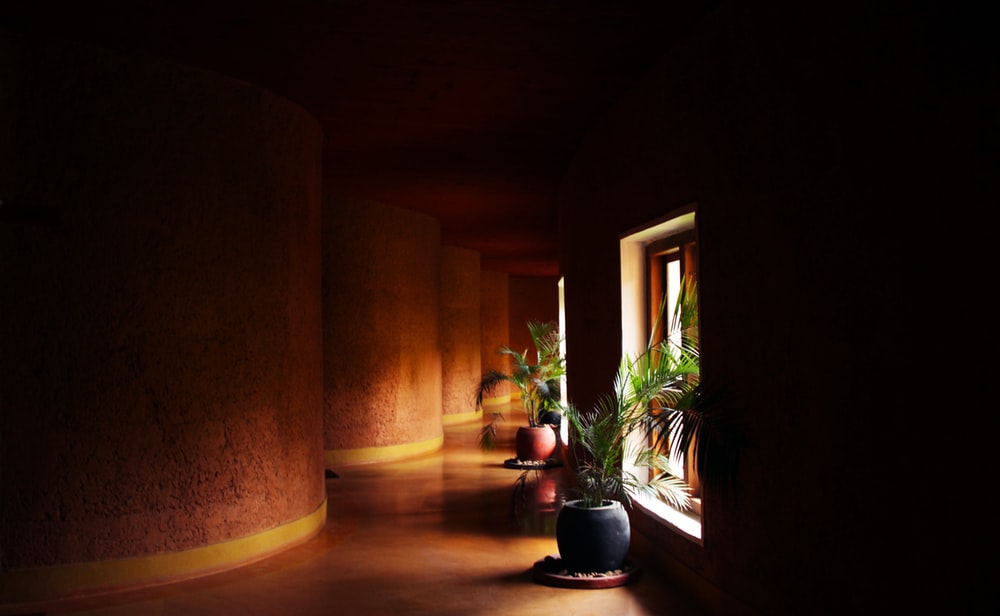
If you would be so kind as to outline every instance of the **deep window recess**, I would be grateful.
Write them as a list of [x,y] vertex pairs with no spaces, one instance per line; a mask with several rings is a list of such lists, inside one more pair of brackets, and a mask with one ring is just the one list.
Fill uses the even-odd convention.
[[[625,234],[620,240],[622,276],[622,351],[633,356],[644,347],[651,333],[659,341],[669,329],[678,293],[685,281],[698,283],[698,261],[695,207],[689,206],[647,226]],[[691,487],[694,505],[690,511],[677,510],[662,502],[638,499],[639,506],[697,542],[702,539],[700,482],[694,469],[688,463],[684,451],[671,456],[674,474],[685,479]],[[656,322],[663,301],[663,316]],[[637,433],[633,438],[645,438]]]

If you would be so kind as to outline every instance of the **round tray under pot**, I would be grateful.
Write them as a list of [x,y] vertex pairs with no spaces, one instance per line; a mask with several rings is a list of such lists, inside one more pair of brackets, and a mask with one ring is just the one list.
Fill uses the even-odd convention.
[[572,574],[564,569],[560,557],[548,556],[543,559],[535,562],[532,569],[533,580],[537,583],[549,586],[579,589],[593,589],[617,587],[630,583],[638,579],[641,574],[641,569],[637,561],[627,558],[620,573],[611,572],[588,574]]

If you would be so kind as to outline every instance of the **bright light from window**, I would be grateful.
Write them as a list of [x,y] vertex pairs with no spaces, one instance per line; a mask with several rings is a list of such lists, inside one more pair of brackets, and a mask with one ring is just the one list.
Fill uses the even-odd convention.
[[[644,349],[650,325],[647,307],[647,264],[646,247],[652,242],[695,230],[695,212],[691,211],[682,215],[671,217],[660,222],[625,234],[620,240],[622,332],[622,353],[633,357]],[[638,506],[672,527],[677,531],[699,542],[703,536],[700,515],[677,510],[660,501],[647,498],[636,498]],[[680,288],[682,273],[679,260],[667,264],[667,287],[673,295],[666,302],[665,324],[669,324],[673,314],[676,291]],[[675,475],[682,476],[683,461],[673,460],[676,467]],[[643,470],[634,467],[625,470],[637,474]],[[634,438],[643,439],[644,435],[635,434]]]
[[[561,339],[559,353],[565,359],[566,347],[566,334],[565,301],[564,278],[560,277],[558,284],[559,318],[559,331],[561,335]],[[560,385],[561,402],[564,407],[568,404],[567,385],[567,378],[566,371],[563,372]],[[568,428],[568,422],[564,418],[560,423],[561,443],[568,443],[569,439]]]

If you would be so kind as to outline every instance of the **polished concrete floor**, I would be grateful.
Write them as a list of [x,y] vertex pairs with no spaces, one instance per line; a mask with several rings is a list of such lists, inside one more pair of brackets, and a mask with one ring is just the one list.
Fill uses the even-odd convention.
[[44,606],[34,613],[119,616],[174,615],[390,615],[425,614],[454,616],[488,614],[520,615],[698,615],[708,613],[693,606],[671,582],[648,569],[629,585],[602,589],[573,589],[545,586],[532,582],[531,567],[536,560],[558,553],[554,532],[556,511],[566,496],[563,469],[526,472],[503,467],[503,461],[513,456],[512,429],[518,425],[514,417],[505,422],[499,449],[483,453],[476,445],[478,424],[446,427],[445,446],[441,452],[414,459],[333,469],[339,476],[327,479],[328,522],[318,537],[271,558],[227,572],[181,583]]

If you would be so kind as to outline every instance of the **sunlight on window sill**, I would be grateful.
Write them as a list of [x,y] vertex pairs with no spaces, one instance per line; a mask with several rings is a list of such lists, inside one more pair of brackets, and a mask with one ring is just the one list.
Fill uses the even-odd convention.
[[677,532],[699,543],[702,539],[702,527],[700,516],[690,513],[682,512],[656,499],[644,496],[638,496],[632,500],[639,510],[671,527]]

